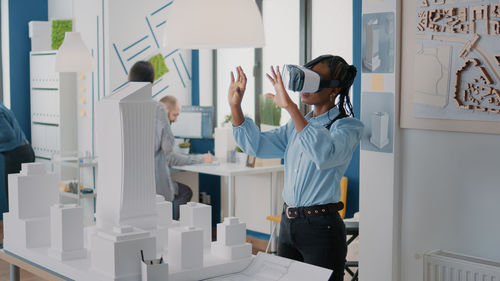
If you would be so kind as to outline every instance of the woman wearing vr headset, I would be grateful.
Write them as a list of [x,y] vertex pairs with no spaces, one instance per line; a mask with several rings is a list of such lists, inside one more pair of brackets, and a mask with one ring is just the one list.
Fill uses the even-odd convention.
[[[271,72],[266,75],[274,87],[276,94],[265,94],[279,106],[288,111],[292,120],[280,128],[267,132],[260,132],[253,120],[244,117],[241,107],[247,80],[241,67],[237,67],[237,79],[232,72],[228,96],[232,114],[234,137],[239,146],[248,154],[262,158],[284,158],[285,168],[285,186],[283,192],[284,206],[280,228],[278,247],[278,255],[300,261],[328,268],[333,269],[331,280],[343,280],[347,249],[345,226],[338,213],[343,207],[340,197],[340,181],[362,136],[363,124],[355,118],[348,94],[357,72],[355,67],[347,64],[340,56],[323,55],[303,66],[287,65],[283,77],[279,68],[271,68]],[[314,105],[314,110],[304,116],[286,91],[285,86],[290,90],[300,92],[303,104]]]

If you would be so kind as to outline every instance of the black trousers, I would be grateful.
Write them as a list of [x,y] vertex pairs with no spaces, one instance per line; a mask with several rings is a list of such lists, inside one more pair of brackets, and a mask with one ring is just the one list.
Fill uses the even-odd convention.
[[280,229],[278,240],[278,255],[284,257],[334,270],[329,280],[339,281],[343,281],[347,250],[345,225],[338,212],[330,213],[324,216],[317,216],[301,217],[293,219],[288,219],[284,211],[281,218]]
[[180,215],[180,205],[181,205],[185,204],[191,200],[193,193],[190,187],[184,184],[177,182],[178,186],[178,194],[175,195],[173,202],[173,219],[178,220]]
[[4,172],[4,178],[5,190],[7,201],[7,210],[8,208],[8,174],[19,173],[21,169],[21,164],[24,163],[35,162],[35,155],[33,150],[30,144],[26,143],[12,150],[3,152],[5,169]]

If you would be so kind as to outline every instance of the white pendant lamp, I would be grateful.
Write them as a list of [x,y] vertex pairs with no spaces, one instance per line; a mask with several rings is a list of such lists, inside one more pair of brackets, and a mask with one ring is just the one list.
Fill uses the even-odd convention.
[[64,40],[58,51],[56,56],[55,71],[58,72],[89,72],[93,70],[93,60],[88,49],[82,40],[79,32],[66,32]]
[[175,0],[172,5],[166,20],[165,31],[163,39],[163,45],[168,48],[195,49],[209,49],[243,47],[264,47],[264,28],[261,15],[257,6],[254,0]]

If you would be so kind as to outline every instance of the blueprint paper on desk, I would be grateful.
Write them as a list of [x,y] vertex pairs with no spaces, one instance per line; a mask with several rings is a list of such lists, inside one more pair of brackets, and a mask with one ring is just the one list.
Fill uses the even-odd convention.
[[259,252],[250,265],[244,270],[238,273],[205,280],[208,281],[284,281],[323,280],[328,280],[332,272],[332,271],[324,268],[304,263],[281,257],[260,252]]

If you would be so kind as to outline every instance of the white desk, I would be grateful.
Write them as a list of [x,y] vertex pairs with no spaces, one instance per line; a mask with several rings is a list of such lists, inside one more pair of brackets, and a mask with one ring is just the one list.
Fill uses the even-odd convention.
[[[237,176],[263,174],[266,173],[271,173],[271,190],[270,215],[274,215],[277,214],[277,184],[278,172],[284,172],[284,165],[257,167],[252,168],[248,167],[244,167],[240,164],[232,163],[222,163],[218,165],[211,165],[203,164],[195,165],[175,166],[172,168],[179,170],[212,175],[223,176],[227,178],[228,184],[227,204],[228,208],[228,216],[234,216],[234,205],[235,197],[234,199],[235,177]],[[275,234],[273,234],[271,247],[273,251],[275,247]],[[272,227],[272,221],[270,224],[270,230]]]

